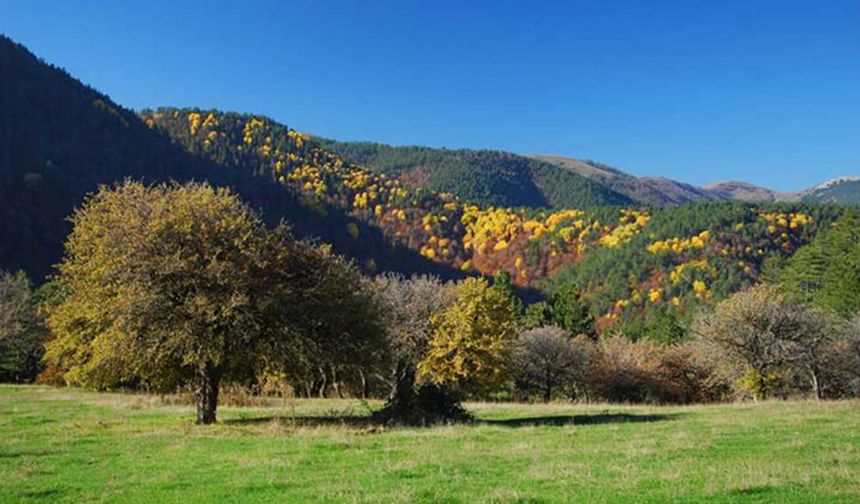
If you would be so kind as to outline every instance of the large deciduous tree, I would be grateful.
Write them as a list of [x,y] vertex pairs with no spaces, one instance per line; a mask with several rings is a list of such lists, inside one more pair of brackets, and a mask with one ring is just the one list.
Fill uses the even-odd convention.
[[329,386],[339,396],[343,395],[343,385],[351,386],[356,395],[367,396],[367,377],[382,362],[387,360],[389,348],[385,336],[382,314],[374,286],[370,280],[362,276],[355,266],[344,257],[334,254],[329,246],[315,247],[303,242],[297,242],[293,253],[295,260],[289,304],[283,306],[286,321],[301,337],[301,353],[294,349],[288,353],[271,357],[270,370],[284,372],[296,384],[315,376],[316,394],[323,396]]
[[[126,182],[114,188],[101,188],[72,217],[73,228],[57,278],[62,299],[49,310],[48,324],[55,337],[47,344],[47,358],[64,370],[67,382],[97,387],[144,383],[161,388],[186,383],[194,384],[197,400],[197,423],[214,423],[221,380],[250,380],[264,368],[297,366],[322,353],[322,349],[347,340],[342,319],[352,313],[346,309],[327,318],[323,307],[331,300],[325,281],[340,277],[335,272],[349,269],[326,250],[292,240],[284,226],[269,230],[258,216],[229,191],[199,184],[146,186],[136,182]],[[307,289],[314,284],[324,293]]]
[[[421,387],[416,378],[418,364],[427,351],[428,344],[433,332],[432,318],[452,304],[455,298],[453,284],[441,282],[438,278],[429,276],[415,276],[408,278],[392,273],[376,277],[375,284],[382,310],[390,354],[389,365],[381,371],[384,380],[390,384],[386,407],[377,414],[379,421],[402,423],[426,423],[432,420],[433,411],[422,411]],[[423,388],[425,394],[431,390]]]

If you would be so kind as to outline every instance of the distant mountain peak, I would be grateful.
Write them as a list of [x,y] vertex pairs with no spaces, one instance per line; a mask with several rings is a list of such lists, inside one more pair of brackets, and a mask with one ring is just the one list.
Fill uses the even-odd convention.
[[842,176],[833,178],[811,188],[806,190],[807,191],[825,190],[834,187],[834,186],[848,182],[853,182],[860,181],[860,176]]
[[561,168],[572,171],[601,183],[639,203],[662,205],[676,205],[700,201],[741,201],[750,203],[805,200],[844,204],[860,204],[860,176],[843,176],[832,179],[810,188],[796,192],[783,192],[741,181],[731,180],[696,186],[659,176],[638,177],[601,163],[589,160],[582,160],[555,155],[549,156],[535,154],[534,158],[549,162]]
[[851,204],[860,205],[860,177],[856,176],[841,176],[826,181],[811,188],[798,192],[797,196],[805,201],[816,201],[824,203]]

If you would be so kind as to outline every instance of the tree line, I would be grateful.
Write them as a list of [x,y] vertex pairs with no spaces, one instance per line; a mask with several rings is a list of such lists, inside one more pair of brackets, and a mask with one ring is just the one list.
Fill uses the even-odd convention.
[[198,423],[215,422],[219,392],[224,384],[238,384],[260,394],[275,391],[303,396],[343,395],[387,398],[386,406],[375,414],[379,422],[423,424],[469,418],[461,403],[465,399],[640,401],[686,403],[808,395],[821,398],[855,397],[860,394],[859,244],[856,212],[848,212],[774,273],[772,284],[757,284],[681,321],[667,315],[649,331],[628,331],[625,325],[599,335],[587,297],[572,282],[556,289],[546,300],[527,304],[520,298],[508,273],[447,283],[433,276],[363,275],[356,266],[323,244],[295,238],[285,224],[270,227],[232,191],[197,183],[149,185],[128,181],[93,193],[73,215],[64,257],[51,281],[35,291],[23,274],[0,274],[0,380],[70,384],[102,389],[123,388],[168,391],[187,385],[195,390]]

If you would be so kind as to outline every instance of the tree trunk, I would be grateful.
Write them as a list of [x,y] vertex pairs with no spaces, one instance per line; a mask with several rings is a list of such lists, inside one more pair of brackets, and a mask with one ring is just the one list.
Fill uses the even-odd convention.
[[319,367],[318,370],[321,376],[321,381],[319,385],[318,392],[318,398],[325,398],[327,386],[328,377],[326,371],[321,367]]
[[395,383],[388,397],[388,402],[394,404],[406,404],[410,405],[414,400],[415,392],[414,388],[416,378],[414,370],[406,363],[398,365],[395,378]]
[[332,386],[338,398],[343,399],[344,397],[341,389],[341,385],[340,378],[338,374],[336,366],[331,366],[332,382]]
[[821,400],[823,397],[823,392],[822,388],[817,371],[813,369],[811,372],[811,380],[816,399]]
[[369,392],[369,384],[366,376],[363,370],[359,368],[358,371],[361,383],[361,399],[367,399]]
[[196,391],[197,401],[197,425],[205,425],[215,423],[219,389],[220,374],[212,363],[208,362],[198,369],[198,387]]
[[546,403],[550,401],[552,397],[552,385],[553,387],[552,380],[550,374],[550,370],[546,368],[545,373],[545,384],[543,396],[543,401]]

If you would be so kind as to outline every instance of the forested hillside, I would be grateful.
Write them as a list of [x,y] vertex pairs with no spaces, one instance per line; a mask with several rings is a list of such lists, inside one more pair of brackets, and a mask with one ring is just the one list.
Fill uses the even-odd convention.
[[[208,110],[164,108],[135,115],[56,68],[44,64],[20,46],[2,38],[2,75],[0,195],[4,202],[0,216],[0,269],[24,269],[39,283],[60,257],[60,244],[69,231],[65,218],[100,184],[110,184],[128,177],[150,182],[196,179],[233,187],[271,222],[287,219],[298,235],[318,237],[359,262],[364,271],[432,272],[447,277],[475,274],[493,276],[506,271],[517,286],[542,288],[543,292],[574,291],[604,329],[634,321],[647,325],[681,319],[700,303],[711,303],[779,271],[784,261],[842,213],[838,207],[807,203],[757,205],[726,202],[690,204],[678,207],[642,206],[584,176],[542,161],[500,152],[389,147],[377,144],[341,143],[307,136],[265,117]],[[849,181],[822,189],[845,190]],[[597,165],[588,165],[601,172],[622,173]]]
[[645,232],[636,234],[626,246],[598,250],[551,279],[551,291],[571,287],[582,291],[582,299],[590,305],[601,326],[608,327],[617,323],[634,324],[640,327],[624,327],[626,333],[644,336],[654,332],[663,332],[656,339],[671,339],[673,334],[680,334],[679,325],[702,304],[711,304],[763,280],[775,281],[786,262],[799,248],[809,243],[845,211],[841,207],[812,204],[776,204],[760,205],[720,202],[655,209]]
[[660,205],[677,205],[695,202],[727,199],[706,190],[665,178],[647,177],[637,177],[607,165],[598,162],[581,160],[559,156],[534,156],[535,158],[552,164],[558,169],[580,174],[628,197],[633,201],[645,204]]
[[801,192],[800,195],[804,201],[853,205],[860,205],[860,180],[856,177],[844,177],[820,185]]
[[62,70],[43,63],[24,47],[0,36],[0,213],[0,269],[11,271],[24,269],[35,282],[41,282],[61,256],[61,245],[70,230],[67,218],[99,184],[112,184],[127,177],[149,182],[196,179],[234,187],[250,205],[261,209],[269,222],[287,219],[298,235],[316,237],[333,244],[336,251],[347,254],[374,272],[376,263],[384,264],[387,270],[410,272],[431,272],[450,277],[453,273],[440,264],[429,261],[410,250],[392,245],[379,231],[343,214],[339,209],[316,205],[309,207],[293,192],[274,182],[269,173],[254,172],[241,163],[216,163],[176,145],[167,137],[145,124],[138,115],[117,105],[106,96],[82,84]]
[[[617,246],[627,241],[649,221],[648,212],[610,207],[550,210],[524,207],[516,208],[478,205],[447,192],[438,192],[350,162],[327,150],[313,139],[263,117],[187,109],[160,109],[142,112],[145,122],[173,137],[191,152],[208,158],[226,167],[240,166],[259,175],[267,176],[304,195],[305,204],[337,207],[364,221],[377,226],[398,243],[417,251],[426,258],[464,271],[492,275],[503,269],[511,272],[519,285],[528,285],[577,260],[592,248]],[[347,233],[358,236],[357,231],[346,229]]]
[[545,161],[500,151],[459,149],[455,150],[424,147],[394,147],[378,143],[360,142],[340,142],[328,139],[316,138],[322,147],[350,161],[366,166],[375,171],[440,192],[448,192],[475,203],[488,205],[569,208],[593,207],[603,205],[622,205],[634,203],[632,199],[602,184],[569,170],[563,170]]
[[43,277],[59,256],[60,245],[70,229],[65,220],[74,206],[80,204],[84,195],[101,183],[109,183],[126,176],[145,178],[151,181],[172,178],[182,179],[205,173],[204,166],[145,126],[135,114],[113,103],[105,96],[75,80],[62,70],[47,65],[38,60],[23,47],[0,36],[0,202],[0,267],[12,270],[24,268],[34,277]]
[[783,204],[701,203],[677,207],[608,207],[556,210],[478,205],[449,193],[431,190],[344,160],[315,140],[264,117],[188,109],[164,109],[143,112],[145,122],[177,139],[186,149],[228,167],[240,167],[277,180],[292,190],[303,193],[307,204],[341,208],[355,217],[382,229],[388,237],[429,259],[468,272],[494,275],[506,270],[518,286],[542,286],[547,292],[574,287],[604,329],[619,321],[650,320],[657,311],[679,319],[700,303],[711,303],[752,284],[782,264],[799,247],[809,242],[840,213],[840,208],[810,204]]
[[860,211],[853,209],[847,211],[834,225],[818,235],[813,242],[797,251],[789,260],[776,279],[787,293],[798,301],[818,305],[833,310],[843,316],[850,317],[860,309],[860,293],[857,288],[860,283]]

